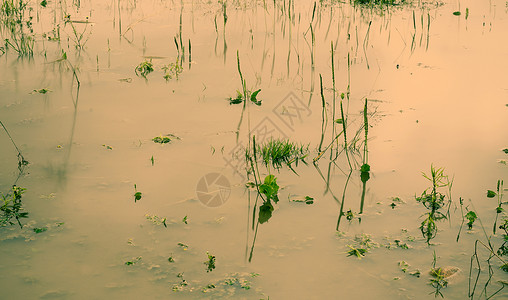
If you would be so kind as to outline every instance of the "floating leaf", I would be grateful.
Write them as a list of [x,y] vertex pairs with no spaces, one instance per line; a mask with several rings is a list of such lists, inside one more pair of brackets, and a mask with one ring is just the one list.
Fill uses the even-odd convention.
[[487,193],[487,197],[489,198],[493,198],[497,195],[496,192],[492,191],[493,190],[488,190]]
[[36,234],[44,232],[48,230],[48,228],[44,227],[40,228],[33,228],[33,230]]
[[137,192],[134,194],[135,202],[136,202],[142,198],[142,194],[141,192]]
[[251,94],[250,100],[255,103],[255,104],[259,106],[260,104],[261,106],[261,100],[257,100],[257,97],[258,93],[262,90],[260,89],[259,89],[255,91]]

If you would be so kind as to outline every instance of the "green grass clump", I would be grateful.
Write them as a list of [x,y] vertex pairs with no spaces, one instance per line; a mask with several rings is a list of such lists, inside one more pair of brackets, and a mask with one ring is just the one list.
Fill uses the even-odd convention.
[[[292,166],[294,163],[296,167],[299,161],[306,163],[305,158],[309,155],[308,145],[298,144],[287,139],[271,139],[266,142],[258,145],[256,150],[260,155],[258,156],[261,160],[265,167],[269,168],[270,166],[278,170],[285,165],[295,172]],[[247,157],[251,154],[247,153]]]

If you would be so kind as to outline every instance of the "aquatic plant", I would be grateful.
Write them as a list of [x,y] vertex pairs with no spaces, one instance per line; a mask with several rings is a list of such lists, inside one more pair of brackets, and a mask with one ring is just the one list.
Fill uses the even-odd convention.
[[178,80],[179,75],[183,72],[183,68],[178,58],[177,58],[175,62],[174,63],[170,63],[161,67],[161,68],[164,72],[163,78],[167,81],[168,81],[174,78]]
[[[84,49],[86,43],[91,35],[90,31],[89,34],[85,35],[87,32],[89,22],[87,16],[84,21],[81,21],[71,20],[71,15],[67,13],[64,17],[64,24],[70,26],[72,31],[73,36],[70,38],[73,40],[76,49]],[[85,25],[82,31],[78,31],[75,26],[75,22],[76,23],[86,24]]]
[[238,104],[242,103],[246,99],[250,99],[250,101],[258,106],[262,105],[262,100],[258,100],[257,97],[258,93],[262,90],[260,89],[257,90],[253,92],[249,90],[246,90],[246,96],[244,96],[244,94],[238,90],[236,92],[237,94],[235,98],[231,97],[228,98],[230,105],[234,104]]
[[24,218],[28,218],[28,212],[23,212],[22,203],[22,196],[26,189],[14,185],[9,193],[5,194],[0,193],[0,205],[0,227],[17,224],[22,228],[23,226],[20,219]]
[[137,76],[140,76],[146,79],[147,79],[147,75],[153,72],[154,70],[152,61],[151,60],[146,60],[142,62],[137,66],[135,68],[135,72]]
[[137,186],[138,185],[134,184],[135,191],[134,196],[135,203],[140,200],[141,200],[142,196],[142,193],[138,191],[137,190]]
[[[181,139],[175,135],[171,134],[165,134],[167,135],[162,135],[154,137],[152,140],[154,143],[165,144],[169,143],[170,142],[175,139]],[[152,161],[153,163],[153,160]]]
[[208,252],[206,252],[208,259],[208,260],[204,262],[207,268],[207,273],[212,271],[216,268],[215,264],[216,260],[216,257]]
[[[299,161],[300,162],[307,164],[305,160],[309,153],[308,145],[299,144],[288,139],[278,139],[270,138],[269,140],[261,144],[256,145],[255,151],[260,155],[255,157],[260,159],[267,169],[273,168],[279,170],[285,165],[295,173],[296,173],[292,165],[298,166]],[[246,161],[248,162],[253,158],[253,154],[251,150],[247,149],[246,152]]]
[[504,204],[502,200],[503,196],[503,192],[504,190],[503,185],[504,181],[502,180],[498,180],[497,183],[497,187],[496,192],[489,190],[487,192],[487,197],[489,198],[493,198],[497,196],[497,199],[498,205],[496,208],[496,216],[493,227],[493,231],[494,235],[496,232],[498,216],[505,210],[502,207],[503,203]]
[[9,35],[5,37],[5,51],[9,48],[13,49],[20,57],[27,56],[33,56],[33,50],[35,42],[35,37],[33,32],[32,23],[33,18],[30,14],[34,9],[28,6],[29,1],[17,0],[4,0],[0,7],[0,25],[5,30],[0,30],[0,34],[5,32]]
[[360,259],[365,256],[368,251],[373,248],[377,248],[379,245],[371,239],[371,236],[367,234],[359,234],[361,235],[356,235],[354,239],[354,244],[350,244],[346,245],[351,249],[347,252],[348,256],[354,256]]
[[430,177],[424,173],[422,173],[425,178],[430,181],[432,186],[424,191],[419,197],[416,197],[416,201],[422,203],[425,208],[430,211],[424,214],[424,220],[421,222],[420,229],[424,238],[426,238],[427,243],[430,244],[430,240],[434,238],[437,234],[438,229],[437,228],[436,221],[448,218],[441,210],[451,199],[446,199],[445,195],[438,191],[439,188],[446,187],[451,185],[447,175],[444,174],[444,169],[440,168],[436,169],[431,165]]

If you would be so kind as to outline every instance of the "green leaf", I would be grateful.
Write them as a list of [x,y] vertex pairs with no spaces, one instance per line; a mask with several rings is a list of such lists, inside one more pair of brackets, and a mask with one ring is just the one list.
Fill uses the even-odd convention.
[[338,124],[343,124],[343,119],[336,119],[334,122]]
[[272,213],[274,209],[274,208],[270,201],[268,201],[261,205],[259,209],[259,213],[258,220],[260,224],[262,224],[266,222],[272,217]]
[[134,195],[135,199],[135,202],[141,199],[142,197],[142,193],[140,192],[136,192]]
[[46,0],[42,0],[40,3],[40,4],[42,7],[46,7],[47,5],[47,1]]
[[459,11],[456,11],[452,13],[454,14],[452,15],[459,16],[461,15],[461,12]]
[[33,230],[36,234],[44,232],[48,230],[48,228],[44,227],[40,228],[33,228]]
[[257,90],[252,93],[250,99],[251,97],[251,101],[256,102],[257,102],[257,98],[256,98],[258,94],[261,90],[262,89],[259,89]]
[[267,200],[273,200],[276,204],[279,200],[278,197],[278,193],[279,187],[276,182],[276,177],[273,175],[269,175],[265,177],[264,183],[259,186],[259,191],[266,196]]
[[497,195],[496,192],[492,191],[493,190],[488,190],[487,193],[487,197],[489,198],[493,198]]
[[508,148],[506,148],[502,150],[505,154],[508,154]]

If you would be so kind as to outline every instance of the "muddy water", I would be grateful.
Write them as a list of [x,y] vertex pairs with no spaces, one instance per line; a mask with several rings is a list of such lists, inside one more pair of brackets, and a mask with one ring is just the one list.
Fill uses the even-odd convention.
[[[462,221],[459,196],[470,209],[477,212],[497,251],[502,242],[501,234],[491,235],[497,201],[486,197],[486,190],[495,190],[497,179],[507,179],[507,166],[499,162],[508,158],[501,150],[507,147],[508,86],[505,79],[507,47],[504,42],[508,28],[507,10],[504,1],[427,4],[385,9],[368,9],[337,3],[302,1],[297,3],[227,2],[225,28],[223,5],[211,2],[116,1],[87,1],[63,4],[49,1],[47,8],[33,5],[33,27],[36,39],[33,58],[21,58],[10,48],[0,59],[0,119],[29,164],[18,180],[17,151],[5,131],[1,130],[0,188],[4,195],[14,183],[26,189],[22,203],[30,218],[21,220],[25,227],[8,226],[0,229],[0,282],[5,299],[133,299],[137,298],[328,299],[424,299],[434,297],[429,273],[436,252],[436,266],[453,266],[461,269],[441,292],[448,299],[468,298],[468,273],[475,240],[487,240],[478,220],[471,231],[463,228],[459,242],[455,242]],[[246,174],[241,148],[248,144],[249,132],[260,140],[272,135],[311,145],[307,165],[299,164],[296,175],[288,169],[272,170],[281,189],[272,219],[258,227],[252,261],[248,262],[254,237],[252,213],[256,193],[245,188]],[[453,180],[450,220],[438,222],[439,232],[429,247],[418,229],[425,209],[413,198],[429,186],[420,172],[429,172],[431,165],[444,168]],[[331,163],[329,151],[313,165],[321,138],[327,146],[333,137],[331,120],[340,118],[339,99],[350,85],[351,94],[344,101],[350,139],[359,131],[358,145],[350,152],[354,170],[348,182],[349,165],[343,152]],[[203,204],[201,180],[210,173],[221,174],[228,182],[217,199],[224,204],[214,208]],[[358,170],[363,158],[363,107],[365,98],[369,99],[368,162],[371,168],[361,215],[362,184]],[[248,90],[261,89],[262,106],[247,104],[241,124],[242,104],[230,105],[228,99],[241,87],[236,54]],[[361,234],[369,235],[373,246],[361,260],[346,255]],[[494,274],[486,295],[492,295],[508,277],[495,257],[492,263]],[[164,80],[162,67],[179,59],[183,68],[177,79]],[[137,65],[150,58],[155,70],[145,80],[134,72]],[[488,253],[483,247],[478,252],[482,270],[478,286],[485,285]],[[337,103],[333,114],[331,42],[333,46]],[[319,74],[323,81],[327,128],[322,134],[322,105]],[[165,145],[153,143],[152,137],[169,134],[180,137]],[[344,212],[350,210],[355,214],[351,222],[344,217],[336,230],[342,198]],[[60,27],[60,41],[49,41],[41,35],[47,34]],[[216,257],[216,268],[207,273],[207,251]],[[287,200],[307,196],[316,199],[312,205]],[[69,13],[77,34],[63,19]],[[397,248],[395,239],[408,244],[410,249]],[[402,260],[410,265],[404,273],[398,265]],[[403,200],[392,209],[393,196]],[[508,295],[504,290],[493,297],[500,299]],[[48,88],[46,95],[31,91]],[[136,191],[143,194],[137,202],[134,198]],[[48,228],[37,234],[33,228]],[[262,177],[269,172],[261,166]],[[408,275],[419,270],[422,276]],[[73,67],[81,85],[73,76]]]

